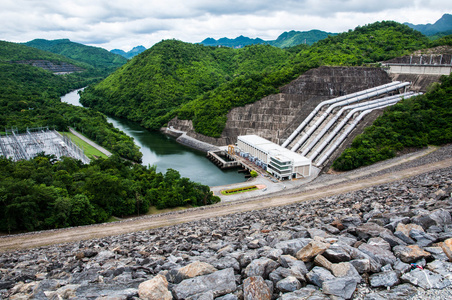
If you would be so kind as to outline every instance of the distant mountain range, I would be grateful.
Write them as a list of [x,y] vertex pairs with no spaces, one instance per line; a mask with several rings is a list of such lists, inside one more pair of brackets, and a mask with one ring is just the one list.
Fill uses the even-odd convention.
[[127,52],[124,51],[120,49],[114,49],[109,52],[111,52],[122,56],[128,59],[130,59],[139,54],[145,51],[147,49],[143,46],[141,45],[135,47],[131,50]]
[[405,23],[403,24],[409,26],[409,27],[419,31],[425,35],[430,36],[435,35],[438,33],[447,32],[451,33],[452,29],[452,15],[450,14],[444,14],[442,17],[433,24],[422,24],[416,25],[409,23]]
[[337,35],[337,33],[331,33],[323,31],[318,30],[302,31],[304,32],[297,31],[292,30],[292,31],[283,33],[275,40],[264,40],[260,38],[251,39],[242,35],[234,39],[230,39],[225,37],[220,39],[216,40],[212,38],[207,38],[200,43],[207,46],[222,46],[236,48],[241,48],[248,45],[259,44],[268,44],[277,47],[281,48],[285,48],[295,46],[301,44],[305,44],[310,45],[331,35]]

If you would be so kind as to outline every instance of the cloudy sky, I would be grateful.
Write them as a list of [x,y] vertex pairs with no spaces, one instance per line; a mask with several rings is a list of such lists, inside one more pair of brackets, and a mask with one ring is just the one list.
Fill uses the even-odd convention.
[[129,51],[133,46],[142,45],[147,48],[164,39],[176,39],[188,42],[199,42],[208,37],[217,39],[223,37],[234,38],[241,35],[253,38],[259,37],[265,40],[275,40],[282,32],[291,30],[304,31],[316,29],[332,32],[340,32],[377,21],[388,20],[418,24],[434,23],[445,13],[452,13],[452,1],[448,0],[261,0],[1,0],[0,21],[0,40],[16,42],[25,42],[36,38],[53,39],[68,38],[72,41],[105,48],[109,50],[117,48]]

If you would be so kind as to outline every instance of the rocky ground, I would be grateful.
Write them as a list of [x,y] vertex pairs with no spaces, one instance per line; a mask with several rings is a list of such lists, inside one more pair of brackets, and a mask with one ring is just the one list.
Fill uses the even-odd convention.
[[[117,236],[5,253],[0,254],[0,292],[3,298],[16,299],[194,299],[282,299],[452,299],[452,168],[447,168],[400,181],[326,198],[284,206],[241,213]],[[441,149],[423,159],[424,163],[451,156],[451,146]]]

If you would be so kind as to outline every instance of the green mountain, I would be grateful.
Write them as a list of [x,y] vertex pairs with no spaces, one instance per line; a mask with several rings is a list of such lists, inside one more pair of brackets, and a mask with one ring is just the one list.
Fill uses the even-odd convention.
[[292,31],[283,33],[275,40],[270,40],[266,41],[260,38],[252,39],[247,37],[241,36],[234,39],[225,38],[221,38],[217,40],[211,38],[207,38],[200,43],[206,46],[221,46],[235,48],[240,48],[251,45],[262,44],[269,44],[281,48],[287,48],[303,44],[311,45],[316,42],[325,38],[331,35],[338,35],[335,33],[330,33],[318,30],[313,30],[301,32],[292,30]]
[[272,41],[267,41],[272,45],[276,47],[282,48],[286,48],[291,47],[298,45],[303,44],[311,45],[320,40],[327,38],[329,36],[333,36],[338,34],[336,33],[330,33],[318,30],[313,30],[301,32],[291,30],[293,31],[282,33],[276,40]]
[[105,49],[97,47],[88,46],[70,41],[69,39],[48,40],[42,39],[36,39],[23,44],[31,47],[62,55],[77,61],[83,62],[93,67],[106,73],[110,73],[127,62],[127,59],[119,55],[112,53]]
[[139,54],[145,51],[146,49],[145,47],[140,45],[135,47],[131,50],[127,52],[124,51],[120,49],[114,49],[109,52],[120,55],[128,59],[130,59]]
[[253,39],[251,39],[242,35],[234,39],[230,39],[225,37],[220,39],[216,40],[212,38],[207,38],[200,43],[206,46],[221,46],[235,48],[242,48],[249,45],[263,44],[267,44],[268,43],[259,38]]
[[328,37],[310,46],[298,47],[285,50],[268,45],[254,45],[239,49],[220,47],[208,47],[198,44],[190,44],[172,40],[162,41],[136,57],[100,83],[85,90],[81,100],[83,104],[109,114],[140,122],[147,128],[158,129],[174,117],[192,120],[196,131],[205,135],[216,137],[220,136],[225,126],[227,113],[232,108],[254,102],[269,94],[278,93],[278,88],[288,83],[309,69],[324,65],[345,65],[356,66],[381,61],[411,53],[412,51],[424,48],[430,43],[424,35],[408,27],[395,22],[386,21],[372,24],[344,33]]
[[[134,145],[133,140],[107,122],[104,115],[95,111],[62,103],[60,97],[72,90],[86,86],[99,80],[97,70],[88,64],[78,62],[63,56],[15,43],[0,41],[0,128],[16,128],[22,133],[28,128],[49,126],[65,132],[68,126],[83,128],[86,135],[113,152],[136,161],[141,161],[141,156],[138,147]],[[64,75],[57,75],[43,68],[30,65],[32,61],[51,62],[57,66],[63,63],[72,64],[85,70]]]
[[449,31],[449,33],[452,29],[452,15],[450,14],[444,14],[442,17],[433,24],[422,24],[416,25],[409,23],[403,23],[408,26],[410,26],[409,27],[419,31],[425,35],[430,36],[434,35],[438,33]]

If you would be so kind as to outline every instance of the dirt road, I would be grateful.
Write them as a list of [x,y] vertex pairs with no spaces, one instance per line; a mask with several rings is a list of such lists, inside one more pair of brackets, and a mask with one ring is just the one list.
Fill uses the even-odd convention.
[[13,236],[0,237],[0,252],[17,249],[30,248],[47,245],[64,243],[108,236],[117,235],[171,225],[206,218],[211,218],[243,211],[256,210],[270,207],[290,204],[354,191],[382,184],[400,180],[439,169],[452,166],[452,157],[435,163],[413,167],[379,176],[369,177],[369,172],[358,172],[348,176],[344,176],[342,181],[334,180],[322,183],[312,183],[304,191],[292,194],[242,202],[222,204],[163,215],[149,216],[117,222],[49,231],[44,231]]

